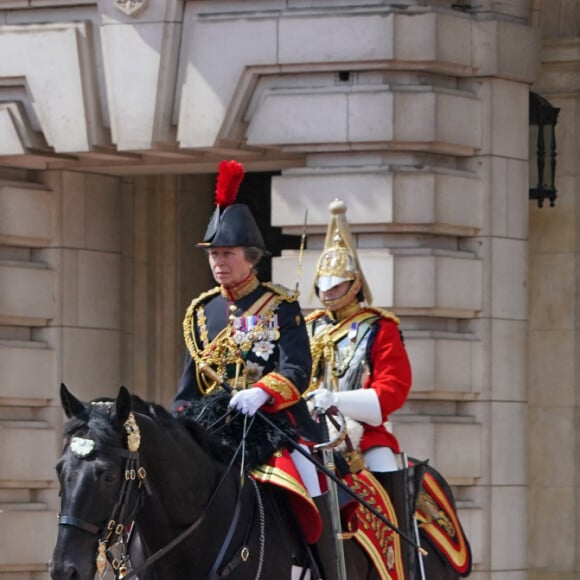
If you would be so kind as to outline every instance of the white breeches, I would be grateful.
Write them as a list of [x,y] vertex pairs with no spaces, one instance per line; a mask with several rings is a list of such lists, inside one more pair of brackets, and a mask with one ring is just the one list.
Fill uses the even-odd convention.
[[374,447],[364,453],[364,459],[368,469],[372,472],[386,472],[395,471],[399,469],[395,454],[392,449],[385,447]]
[[[396,455],[389,447],[376,447],[369,450],[364,453],[364,458],[367,468],[372,472],[383,472],[396,471],[400,468],[397,462]],[[292,459],[311,497],[316,497],[322,494],[318,474],[314,464],[296,450],[291,452]],[[309,455],[310,451],[306,445],[300,445]]]
[[[309,493],[310,493],[311,497],[321,496],[322,492],[316,468],[313,463],[296,450],[291,452],[291,456]],[[309,455],[310,451],[308,447],[304,445],[300,445]]]

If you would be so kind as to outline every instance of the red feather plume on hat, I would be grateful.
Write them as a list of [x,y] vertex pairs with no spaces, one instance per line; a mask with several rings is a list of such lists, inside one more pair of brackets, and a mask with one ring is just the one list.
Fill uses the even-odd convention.
[[218,171],[215,194],[216,205],[223,208],[233,204],[236,199],[240,185],[243,179],[245,172],[243,165],[239,162],[235,160],[223,160],[218,167]]

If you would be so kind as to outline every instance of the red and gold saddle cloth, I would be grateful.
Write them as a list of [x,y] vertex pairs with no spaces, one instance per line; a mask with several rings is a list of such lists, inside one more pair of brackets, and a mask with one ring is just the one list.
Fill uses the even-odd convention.
[[[356,528],[353,538],[359,543],[373,563],[382,580],[404,580],[405,577],[401,552],[401,539],[398,533],[381,521],[363,505],[359,504],[356,510],[354,523],[350,523],[349,527]],[[372,474],[365,469],[348,477],[348,483],[357,494],[371,506],[384,516],[387,521],[398,527],[398,522],[394,507],[388,494]]]
[[[467,576],[471,569],[471,551],[456,513],[451,494],[446,485],[435,470],[428,466],[424,476],[416,514],[422,536],[426,536],[441,554],[461,576]],[[342,518],[345,538],[353,538],[365,551],[377,570],[381,580],[405,580],[405,576],[401,546],[402,541],[398,533],[381,521],[369,510],[361,504],[352,501],[345,504],[342,510]],[[288,451],[284,450],[275,453],[269,463],[252,471],[252,477],[260,482],[275,485],[287,490],[289,502],[308,543],[313,545],[319,539],[322,529],[321,517],[315,504],[308,492]],[[388,494],[371,472],[364,469],[357,473],[348,475],[344,480],[358,495],[396,527],[400,528],[394,506]]]
[[[360,503],[348,502],[343,509],[343,524],[346,529],[345,538],[351,537],[361,545],[376,568],[381,580],[405,580],[401,551],[401,540],[398,534],[380,520]],[[288,500],[297,519],[307,542],[313,544],[319,539],[322,529],[322,522],[316,506],[306,489],[299,473],[288,451],[282,450],[274,454],[269,462],[252,471],[252,477],[260,482],[275,485],[288,491]],[[363,499],[398,528],[397,515],[388,494],[369,471],[363,470],[355,474],[347,476],[345,482]]]
[[317,543],[322,531],[322,521],[315,503],[307,490],[297,469],[288,451],[284,449],[273,454],[269,463],[252,470],[251,475],[257,481],[278,486],[288,492],[288,500],[297,519],[307,543],[312,544]]
[[472,562],[471,550],[457,515],[455,506],[446,485],[435,470],[428,466],[424,476],[416,510],[416,516],[420,530],[423,532],[460,576],[464,577],[470,574]]
[[[343,522],[347,530],[345,537],[352,537],[360,544],[374,564],[382,580],[404,580],[399,535],[379,520],[367,509],[358,503],[350,502],[345,505],[343,512]],[[317,508],[306,489],[289,453],[285,449],[274,454],[269,463],[251,471],[252,477],[260,482],[275,485],[288,491],[288,500],[297,519],[307,542],[312,545],[319,539],[322,529],[322,522]],[[356,493],[396,526],[397,518],[389,496],[370,472],[364,470],[356,474],[347,476],[346,481]]]
[[[427,465],[424,475],[415,513],[423,545],[428,541],[461,577],[466,577],[471,573],[472,559],[471,549],[459,520],[451,491],[446,483],[436,470]],[[382,579],[403,580],[405,576],[401,548],[402,541],[399,535],[373,515],[360,504],[356,512],[356,522],[358,529],[354,537],[366,551],[373,562]],[[393,524],[400,528],[394,507],[389,496],[374,476],[365,469],[347,480],[355,492],[381,513]]]

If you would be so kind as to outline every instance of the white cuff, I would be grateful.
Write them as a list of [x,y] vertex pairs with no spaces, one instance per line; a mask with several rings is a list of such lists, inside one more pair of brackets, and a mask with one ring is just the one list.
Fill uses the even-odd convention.
[[336,393],[338,409],[346,416],[357,421],[361,421],[373,426],[379,426],[382,422],[382,418],[378,395],[373,389],[359,389],[355,390]]

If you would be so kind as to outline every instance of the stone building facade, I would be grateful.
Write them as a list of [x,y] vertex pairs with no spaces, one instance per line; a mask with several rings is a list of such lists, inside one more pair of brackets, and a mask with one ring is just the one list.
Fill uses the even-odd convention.
[[[453,485],[474,556],[475,580],[572,580],[580,575],[580,491],[578,399],[580,392],[580,197],[577,172],[580,82],[580,2],[568,0],[0,0],[0,580],[44,580],[56,533],[57,491],[54,468],[61,446],[60,381],[83,399],[115,394],[121,383],[145,398],[169,405],[184,356],[180,321],[190,298],[211,284],[204,256],[194,250],[211,213],[216,165],[223,158],[238,158],[252,175],[267,175],[269,214],[270,225],[289,237],[301,235],[306,209],[308,241],[301,269],[294,246],[282,244],[272,263],[273,280],[294,287],[299,270],[304,308],[317,306],[308,293],[327,220],[328,203],[337,195],[346,201],[360,256],[377,304],[400,315],[415,376],[410,402],[394,417],[395,431],[410,455],[429,459]],[[561,110],[557,130],[557,199],[555,208],[528,202],[529,90],[537,91]]]

